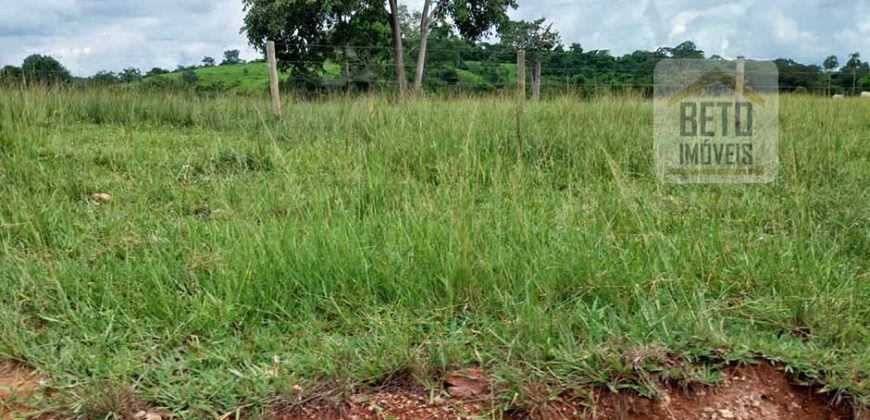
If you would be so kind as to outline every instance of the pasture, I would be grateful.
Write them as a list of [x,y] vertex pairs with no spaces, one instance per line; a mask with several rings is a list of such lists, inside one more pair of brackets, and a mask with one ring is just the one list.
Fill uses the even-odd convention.
[[765,359],[780,363],[798,378],[866,407],[870,399],[870,101],[785,95],[780,101],[780,174],[770,185],[665,185],[653,176],[652,102],[640,97],[559,98],[526,105],[520,142],[515,104],[511,99],[395,100],[371,98],[284,103],[284,120],[273,121],[266,97],[214,98],[117,90],[0,90],[0,357],[39,371],[51,396],[31,403],[45,410],[88,417],[122,415],[140,404],[162,407],[184,417],[213,417],[242,410],[252,416],[266,415],[274,405],[341,396],[401,378],[438,390],[438,377],[454,369],[479,365],[503,392],[496,396],[505,408],[523,407],[570,389],[591,386],[655,396],[657,381],[714,383],[726,364]]

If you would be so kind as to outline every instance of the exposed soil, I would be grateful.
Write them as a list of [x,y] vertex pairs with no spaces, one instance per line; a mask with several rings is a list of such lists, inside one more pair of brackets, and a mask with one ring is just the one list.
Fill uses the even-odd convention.
[[[662,397],[656,401],[625,393],[619,395],[596,390],[581,398],[563,397],[543,406],[521,412],[501,413],[492,403],[492,394],[486,377],[478,369],[468,369],[449,373],[444,379],[445,390],[441,393],[428,393],[418,386],[394,386],[350,397],[343,406],[322,402],[311,402],[275,414],[277,420],[338,419],[449,419],[491,417],[516,418],[616,420],[681,420],[685,419],[718,420],[825,420],[846,419],[870,420],[866,417],[854,416],[845,404],[836,405],[812,388],[791,384],[786,374],[771,365],[763,365],[733,367],[724,372],[722,382],[716,387],[693,386],[687,389],[665,388],[661,390]],[[26,416],[29,412],[24,400],[39,387],[39,379],[30,371],[14,364],[0,363],[0,420]]]
[[413,390],[394,388],[388,388],[381,391],[358,395],[351,397],[344,407],[338,407],[326,402],[311,403],[276,415],[276,420],[341,419],[357,420],[372,419],[462,419],[468,418],[491,417],[492,411],[487,409],[488,404],[482,399],[476,401],[458,398],[446,398],[438,397],[432,398],[421,390]]
[[726,420],[751,420],[758,419],[781,420],[820,420],[851,419],[851,411],[843,404],[835,405],[812,388],[793,385],[785,373],[769,365],[735,367],[724,373],[722,382],[716,387],[695,387],[687,390],[667,389],[659,402],[627,395],[599,394],[592,409],[587,410],[586,417],[593,419],[651,419],[660,420],[683,419]]
[[24,403],[25,401],[39,385],[39,380],[33,372],[19,366],[9,363],[0,362],[0,419],[12,419],[14,414],[19,417],[25,415],[29,410]]
[[[342,407],[337,408],[325,403],[311,403],[276,416],[282,420],[333,419],[444,419],[490,417],[557,419],[628,420],[701,420],[829,420],[853,418],[851,411],[843,404],[835,405],[811,388],[791,384],[786,374],[770,365],[732,367],[723,373],[723,379],[717,387],[694,386],[689,389],[665,388],[659,401],[652,400],[629,394],[615,394],[599,391],[591,392],[592,398],[572,398],[564,397],[544,406],[523,412],[499,413],[484,398],[470,399],[463,392],[449,392],[450,397],[434,398],[422,390],[391,388],[353,397]],[[455,387],[445,382],[446,390]],[[475,388],[480,384],[473,384],[468,388]]]

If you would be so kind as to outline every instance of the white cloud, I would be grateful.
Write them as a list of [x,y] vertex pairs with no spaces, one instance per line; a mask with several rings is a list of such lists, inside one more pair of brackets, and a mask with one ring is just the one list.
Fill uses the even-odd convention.
[[558,0],[526,1],[520,0],[520,8],[513,16],[527,19],[543,16],[554,16],[555,28],[560,30],[566,43],[579,42],[587,49],[608,49],[617,54],[630,53],[638,49],[652,50],[662,46],[673,46],[685,40],[693,41],[710,54],[717,54],[729,57],[740,55],[761,59],[786,57],[809,63],[819,63],[829,54],[845,55],[849,52],[866,49],[870,26],[870,1],[801,0],[769,0],[762,2],[750,0],[706,0],[702,2],[691,0],[588,0],[568,2]]
[[172,69],[179,64],[196,64],[206,55],[219,58],[226,49],[241,49],[243,59],[259,58],[259,54],[248,46],[245,37],[239,34],[243,16],[241,1],[236,0],[33,0],[13,5],[7,0],[0,3],[0,65],[20,63],[26,55],[37,53],[55,56],[76,75],[89,75],[101,70],[117,71],[127,67],[135,67],[146,70],[156,66]]
[[689,24],[702,15],[702,13],[697,11],[685,11],[679,13],[671,19],[671,29],[669,35],[670,40],[675,37],[681,37],[685,36]]
[[779,40],[789,43],[804,43],[808,42],[815,43],[816,39],[815,35],[810,32],[800,30],[798,22],[779,13],[775,18],[775,22],[776,34]]

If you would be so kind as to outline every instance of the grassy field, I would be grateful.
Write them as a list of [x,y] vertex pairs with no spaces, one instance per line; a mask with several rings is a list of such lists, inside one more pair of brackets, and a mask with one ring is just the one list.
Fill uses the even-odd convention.
[[[438,375],[453,368],[480,365],[504,390],[504,406],[520,407],[567,389],[592,385],[653,395],[657,379],[713,383],[724,363],[766,358],[783,363],[798,377],[867,406],[870,398],[870,102],[793,96],[781,98],[781,171],[776,183],[762,186],[723,185],[683,186],[659,184],[652,172],[652,103],[641,98],[556,99],[527,107],[520,151],[511,100],[429,100],[398,103],[376,98],[285,104],[285,119],[278,124],[270,118],[267,98],[202,99],[191,96],[106,92],[0,91],[0,360],[15,360],[41,372],[53,397],[37,403],[45,409],[91,417],[123,412],[138,399],[188,417],[216,416],[242,408],[251,415],[264,415],[273,404],[301,397],[335,397],[402,376],[439,388]],[[88,200],[93,193],[111,193],[113,200],[98,206]]]
[[[197,76],[196,85],[207,88],[220,86],[231,92],[243,93],[256,92],[267,92],[269,84],[268,65],[262,61],[250,63],[196,68],[194,72]],[[164,78],[178,80],[182,78],[182,72],[175,72],[162,75],[154,76],[148,79],[157,79]],[[288,77],[289,73],[282,73],[282,79]]]

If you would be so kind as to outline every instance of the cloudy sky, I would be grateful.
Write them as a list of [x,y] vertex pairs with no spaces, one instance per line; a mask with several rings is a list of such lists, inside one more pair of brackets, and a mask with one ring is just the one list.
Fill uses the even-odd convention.
[[[516,18],[549,17],[561,34],[565,43],[579,42],[587,49],[608,49],[617,54],[674,45],[685,40],[693,40],[706,52],[727,57],[742,55],[756,59],[786,57],[809,63],[819,63],[826,55],[837,54],[842,60],[848,53],[858,51],[870,59],[870,0],[519,0],[520,8],[511,14]],[[117,70],[131,66],[146,69],[157,66],[166,68],[197,63],[206,55],[218,58],[225,49],[241,49],[243,59],[258,57],[239,33],[243,15],[241,0],[0,0],[0,65],[18,64],[30,53],[50,54],[58,58],[77,75],[89,75],[100,70]],[[402,0],[414,9],[421,0]]]

